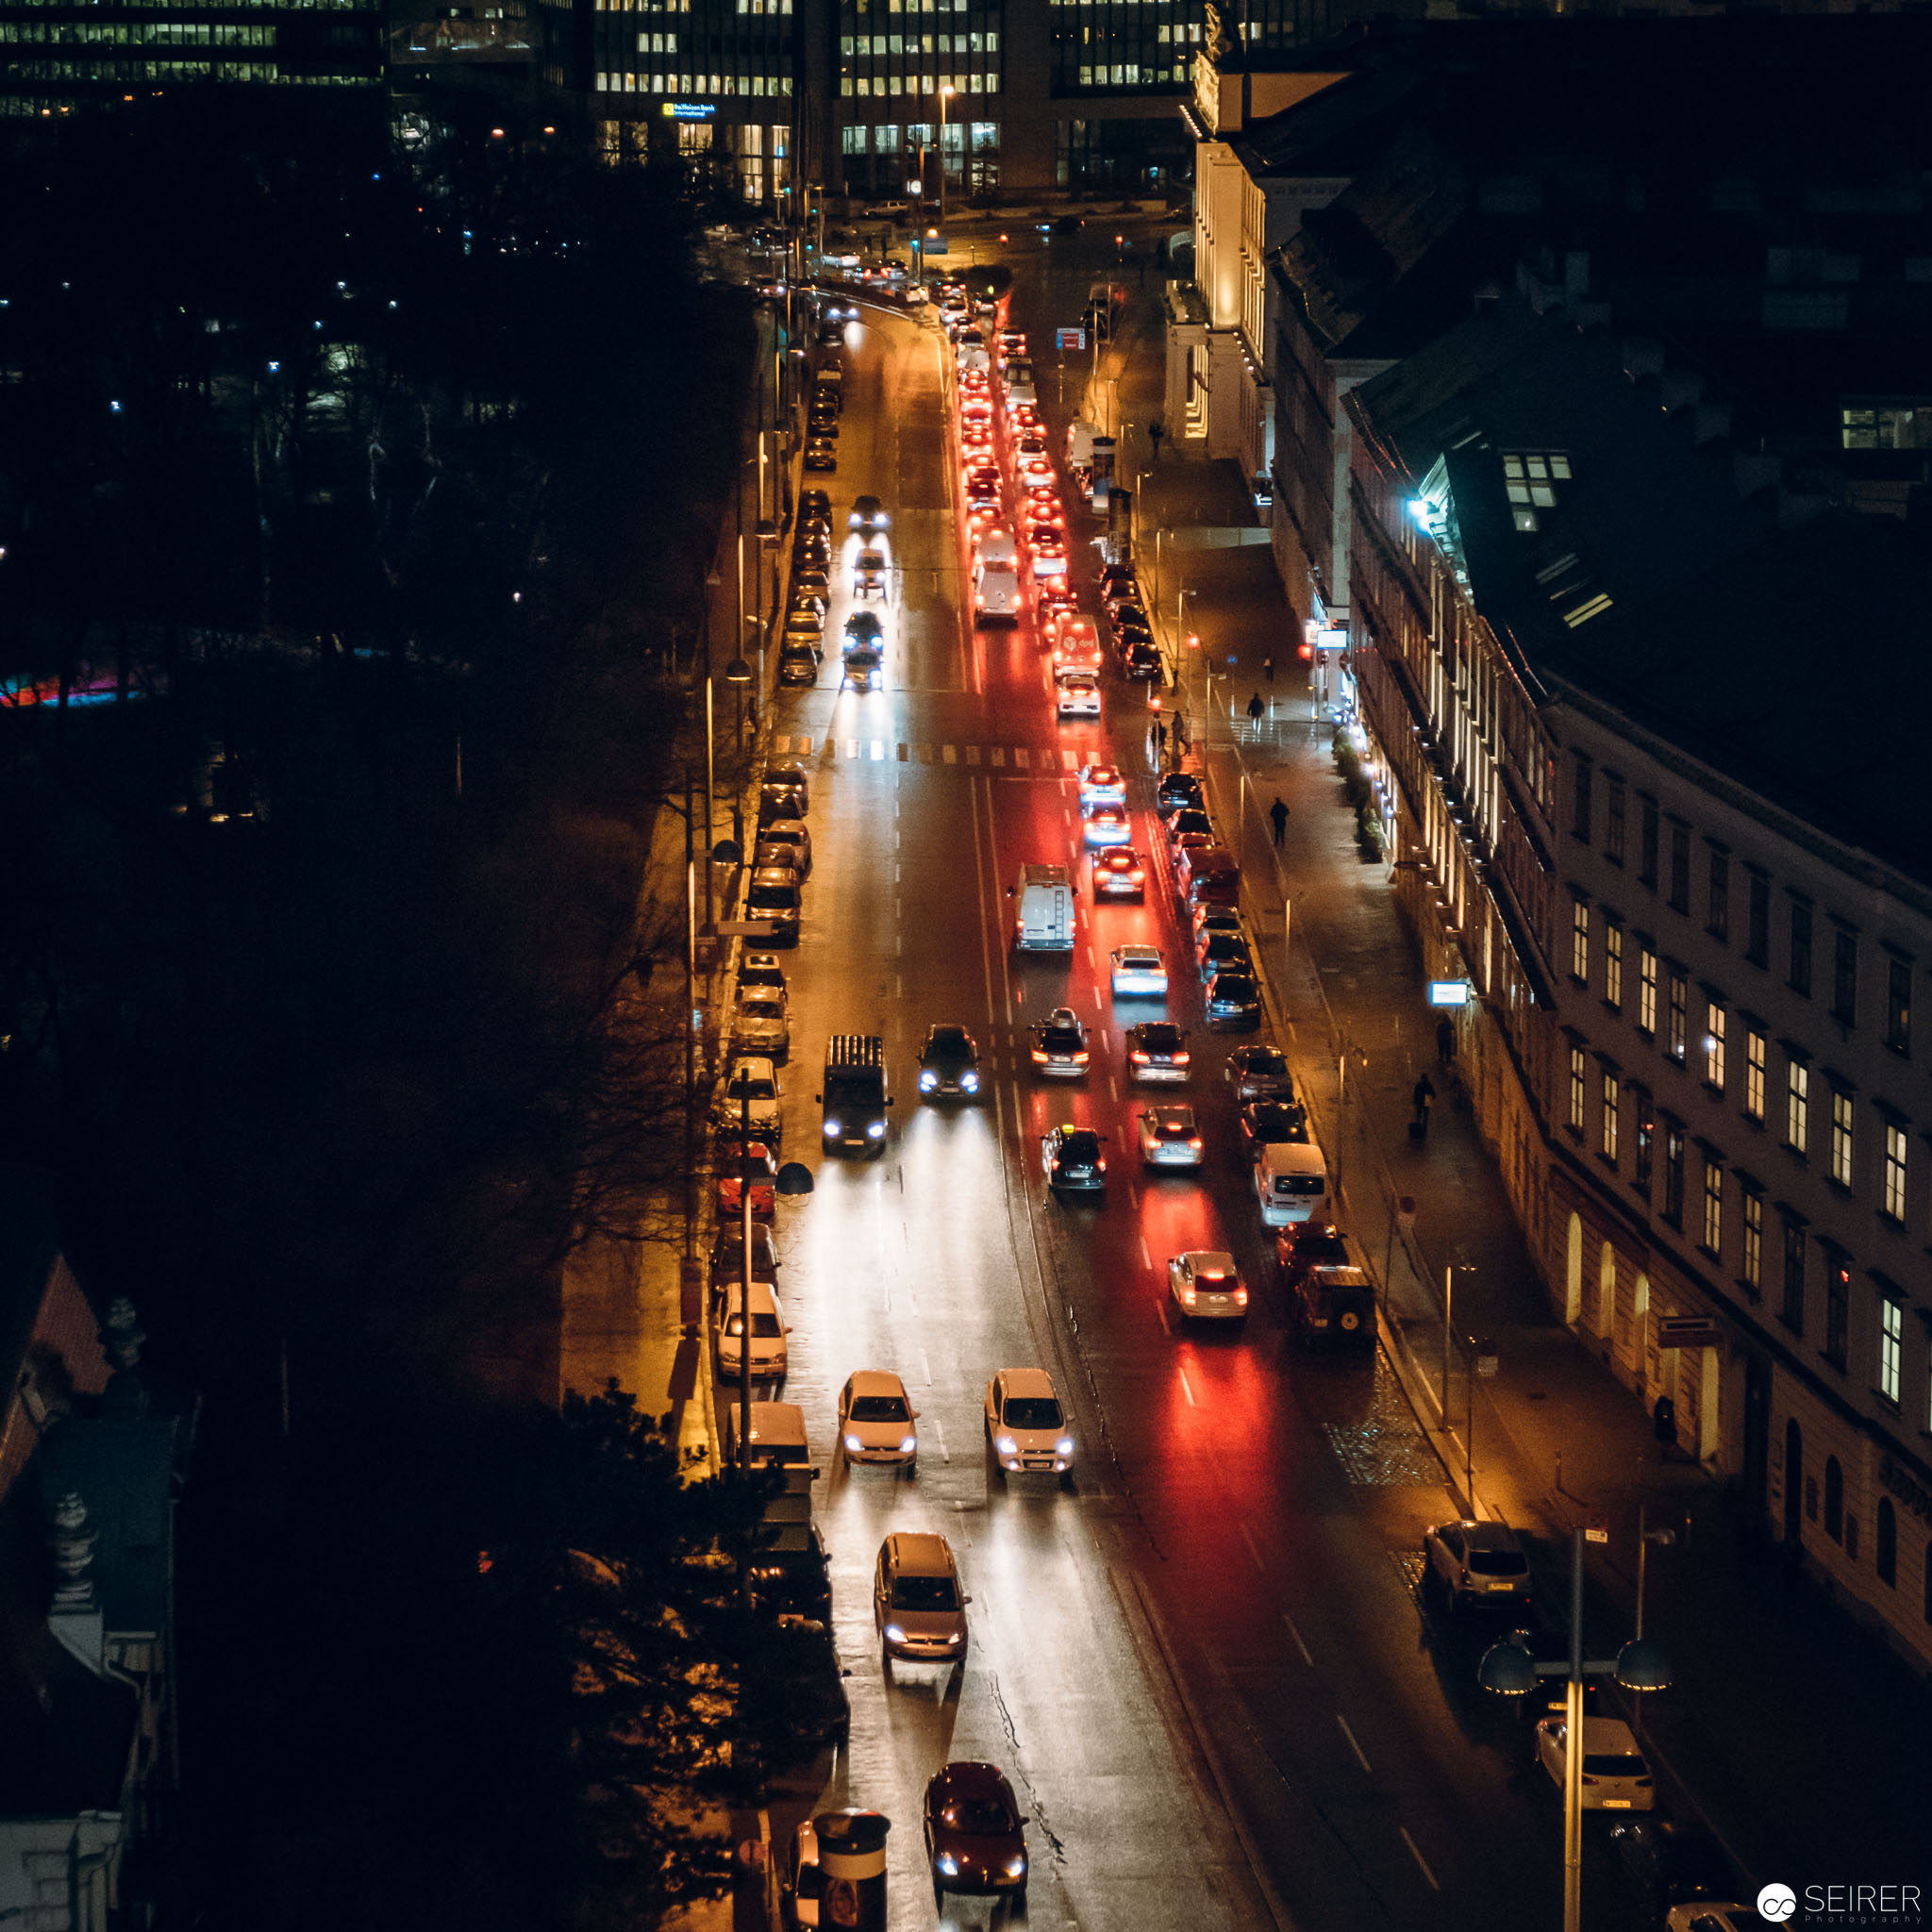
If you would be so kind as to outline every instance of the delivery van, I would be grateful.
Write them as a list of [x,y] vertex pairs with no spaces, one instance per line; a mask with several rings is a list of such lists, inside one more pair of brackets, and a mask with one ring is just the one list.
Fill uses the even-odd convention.
[[1231,852],[1223,846],[1185,847],[1177,858],[1175,872],[1177,897],[1190,908],[1205,905],[1234,907],[1239,905],[1240,869]]
[[1103,434],[1098,425],[1081,421],[1076,421],[1070,425],[1068,432],[1068,460],[1070,465],[1076,467],[1091,467],[1093,440]]
[[977,539],[974,576],[975,586],[983,569],[989,566],[1003,564],[1017,568],[1018,555],[1015,540],[1011,531],[1003,525],[992,525]]
[[975,591],[975,622],[980,623],[998,621],[1018,624],[1023,608],[1018,571],[1011,561],[980,565]]
[[1320,1148],[1311,1142],[1294,1141],[1266,1145],[1255,1166],[1255,1183],[1264,1225],[1282,1226],[1317,1218],[1333,1219],[1327,1210],[1328,1182],[1324,1160]]
[[1028,864],[1022,867],[1016,885],[1008,890],[1015,909],[1015,947],[1023,951],[1073,951],[1074,944],[1074,889],[1066,868],[1055,865]]
[[[811,1468],[803,1408],[796,1404],[755,1401],[750,1404],[750,1458],[752,1467]],[[726,1412],[726,1462],[736,1468],[741,1459],[739,1437],[740,1406],[734,1401]]]

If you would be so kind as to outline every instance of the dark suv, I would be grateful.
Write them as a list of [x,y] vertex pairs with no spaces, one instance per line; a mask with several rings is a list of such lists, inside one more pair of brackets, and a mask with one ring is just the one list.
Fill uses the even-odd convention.
[[922,1094],[929,1097],[951,1096],[975,1097],[980,1090],[976,1042],[964,1026],[943,1023],[930,1027],[920,1058],[919,1089]]
[[1356,1266],[1315,1266],[1301,1274],[1291,1294],[1298,1341],[1309,1348],[1323,1343],[1374,1348],[1376,1337],[1374,1290],[1365,1274]]
[[1101,1137],[1094,1130],[1070,1125],[1056,1126],[1041,1141],[1042,1165],[1049,1190],[1058,1196],[1079,1192],[1104,1195],[1106,1189],[1106,1160],[1101,1152]]

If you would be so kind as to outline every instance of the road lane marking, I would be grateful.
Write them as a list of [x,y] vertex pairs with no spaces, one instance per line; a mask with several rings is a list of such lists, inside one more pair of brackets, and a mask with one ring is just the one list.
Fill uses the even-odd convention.
[[932,1380],[929,1359],[925,1350],[921,1347],[919,1354],[923,1374],[924,1386],[930,1388]]
[[849,760],[856,759],[858,756],[858,741],[855,739],[849,739],[844,741],[844,758]]
[[870,757],[873,761],[882,761],[884,758],[884,748],[883,741],[874,740],[870,741]]
[[951,1459],[941,1421],[935,1416],[932,1425],[933,1432],[939,1441],[942,1463],[949,1465]]
[[1186,1399],[1191,1406],[1198,1406],[1197,1400],[1192,1390],[1184,1366],[1179,1366],[1178,1371],[1179,1377]]
[[1265,1574],[1266,1568],[1250,1526],[1244,1521],[1241,1525],[1241,1536],[1257,1572]]
[[1312,1656],[1289,1612],[1284,1610],[1279,1613],[1281,1621],[1287,1629],[1304,1658],[1305,1663],[1312,1667],[1314,1662]]
[[1105,1009],[1100,990],[1097,986],[1091,990],[1097,1011],[1104,1013]]
[[896,753],[898,760],[904,762],[908,761],[908,748],[906,742],[901,741],[897,743]]
[[1150,1253],[1144,1234],[1139,1237],[1140,1252],[1144,1265],[1151,1273],[1153,1265]]
[[932,746],[928,743],[921,743],[916,746],[919,761],[923,764],[929,764],[932,760]]
[[1373,1769],[1345,1718],[1338,1712],[1335,1720],[1365,1774],[1373,1775]]
[[1400,1835],[1432,1890],[1441,1894],[1441,1887],[1406,1827],[1400,1827]]
[[802,756],[809,755],[812,748],[812,740],[808,737],[801,737],[798,741],[798,753]]
[[949,743],[942,746],[942,758],[944,763],[950,765],[958,763],[958,754],[957,747]]
[[1015,765],[1018,769],[1026,770],[1030,768],[1030,755],[1024,747],[1016,747],[1014,753]]

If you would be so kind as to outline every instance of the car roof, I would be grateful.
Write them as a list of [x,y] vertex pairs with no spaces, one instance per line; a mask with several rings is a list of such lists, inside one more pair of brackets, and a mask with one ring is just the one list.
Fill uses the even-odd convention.
[[[1460,1524],[1467,1542],[1473,1548],[1517,1551],[1521,1546],[1514,1532],[1507,1524],[1493,1521],[1478,1521],[1464,1519]],[[1322,1272],[1334,1273],[1339,1271],[1327,1270]]]
[[741,1055],[733,1058],[727,1070],[727,1082],[741,1074],[748,1074],[755,1077],[776,1078],[775,1063],[767,1056]]
[[[1053,1377],[1043,1369],[1002,1369],[999,1373],[1007,1378],[1007,1394],[1023,1396],[1050,1395],[1058,1402],[1060,1391],[1053,1386]],[[1079,1128],[1080,1133],[1091,1132],[1090,1128]]]
[[[750,1285],[750,1306],[753,1315],[778,1311],[778,1303],[774,1285],[754,1277]],[[724,1285],[723,1291],[726,1313],[734,1311],[743,1296],[743,1284],[737,1280]]]
[[1097,1129],[1070,1123],[1063,1123],[1056,1129],[1066,1141],[1077,1138],[1097,1139]]
[[887,1542],[892,1563],[904,1574],[938,1576],[950,1576],[956,1574],[954,1557],[945,1538],[934,1532],[900,1532],[888,1537]]
[[1179,1258],[1189,1263],[1197,1274],[1234,1275],[1240,1272],[1232,1255],[1226,1251],[1199,1250],[1185,1252]]
[[1149,1110],[1163,1126],[1191,1131],[1195,1124],[1192,1108],[1185,1105],[1170,1105]]
[[891,1372],[869,1370],[854,1371],[849,1379],[851,1391],[854,1396],[904,1396],[906,1392],[901,1377]]
[[999,1798],[1010,1807],[1017,1816],[1018,1807],[1008,1782],[997,1766],[982,1761],[962,1761],[950,1762],[934,1774],[928,1783],[928,1792],[952,1797],[973,1797]]

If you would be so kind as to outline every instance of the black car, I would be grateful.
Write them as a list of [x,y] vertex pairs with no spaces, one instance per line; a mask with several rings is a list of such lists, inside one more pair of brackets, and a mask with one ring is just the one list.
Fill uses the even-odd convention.
[[1722,1900],[1738,1896],[1730,1863],[1714,1836],[1698,1826],[1654,1815],[1615,1821],[1607,1833],[1626,1874],[1635,1883],[1650,1911],[1660,1921],[1673,1907],[1707,1899]]
[[1257,1100],[1241,1108],[1239,1118],[1242,1147],[1251,1161],[1258,1158],[1262,1147],[1293,1142],[1307,1142],[1309,1138],[1305,1112],[1299,1106],[1276,1100]]
[[760,826],[777,820],[803,819],[807,814],[807,792],[803,788],[782,783],[768,782],[761,786],[758,817]]
[[1099,590],[1103,599],[1137,593],[1137,575],[1130,565],[1111,564],[1103,568],[1099,575]]
[[[713,1290],[720,1292],[740,1285],[743,1278],[742,1222],[735,1218],[721,1226],[714,1241],[710,1262],[710,1279]],[[752,1228],[751,1274],[753,1281],[775,1282],[778,1263],[770,1226],[755,1222]]]
[[1041,1141],[1042,1166],[1049,1190],[1058,1197],[1073,1193],[1106,1194],[1106,1161],[1101,1150],[1102,1137],[1091,1129],[1067,1124],[1053,1128]]
[[801,491],[798,498],[798,512],[801,517],[828,517],[830,508],[829,493],[820,489],[812,488]]
[[1165,774],[1158,781],[1156,797],[1157,809],[1161,817],[1168,818],[1182,808],[1202,809],[1206,804],[1201,779],[1193,773],[1176,772]]
[[1214,832],[1212,823],[1206,811],[1194,807],[1184,807],[1168,817],[1167,831],[1170,843],[1174,845],[1184,833],[1200,833],[1212,839]]
[[1226,1031],[1257,1031],[1262,1016],[1259,991],[1252,972],[1229,967],[1217,972],[1208,984],[1206,1000],[1208,1023],[1212,1029]]
[[844,625],[844,637],[849,644],[859,644],[875,649],[882,646],[885,635],[883,623],[876,613],[869,610],[858,610],[848,616]]
[[1033,1029],[1030,1057],[1037,1074],[1085,1078],[1089,1067],[1090,1054],[1083,1025],[1070,1008],[1058,1008]]
[[1211,930],[1203,933],[1198,949],[1201,977],[1205,982],[1224,967],[1233,966],[1252,971],[1252,962],[1246,941],[1241,933],[1224,930]]
[[752,1600],[757,1608],[768,1614],[787,1614],[828,1623],[831,1604],[827,1552],[816,1523],[807,1522],[774,1524],[763,1531],[764,1544],[753,1554],[749,1572]]
[[780,1762],[788,1762],[801,1747],[808,1750],[827,1743],[843,1744],[850,1733],[849,1702],[829,1628],[824,1622],[787,1611],[749,1649],[743,1664],[750,1680],[745,1687],[744,1706],[754,1716],[754,1724]]
[[803,458],[803,468],[817,472],[831,472],[837,469],[837,445],[827,439],[817,439],[808,442]]
[[1164,668],[1158,650],[1150,641],[1132,640],[1122,654],[1122,669],[1128,679],[1159,683],[1164,675]]
[[926,1097],[976,1096],[980,1091],[976,1041],[961,1024],[939,1024],[929,1029],[920,1058],[919,1090]]
[[1355,1257],[1346,1238],[1334,1224],[1311,1221],[1287,1226],[1278,1231],[1275,1243],[1277,1271],[1281,1287],[1291,1290],[1310,1272],[1321,1267],[1344,1267],[1354,1265]]

